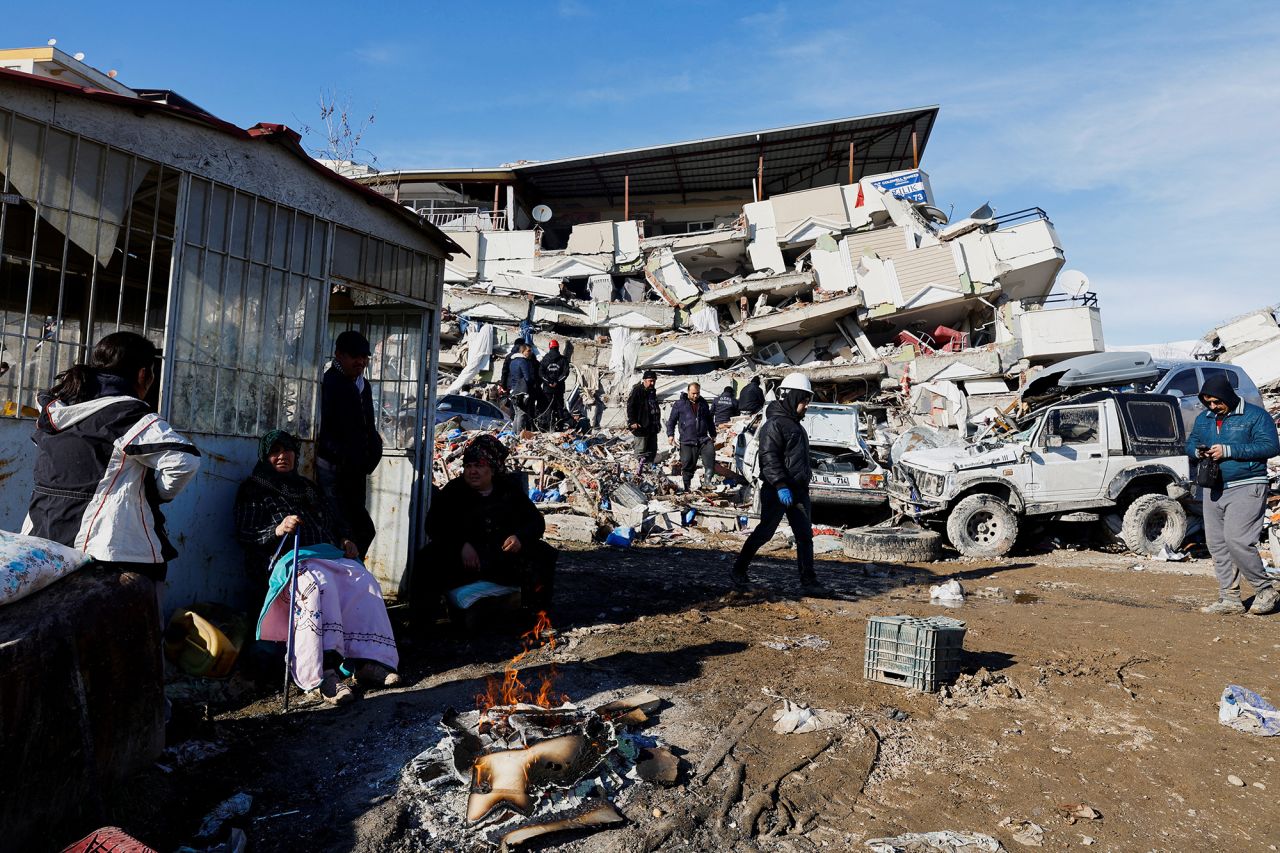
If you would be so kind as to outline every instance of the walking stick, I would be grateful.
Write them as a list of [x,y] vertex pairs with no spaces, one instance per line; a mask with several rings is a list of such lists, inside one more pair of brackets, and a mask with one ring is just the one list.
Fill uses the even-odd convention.
[[296,627],[295,612],[296,604],[299,542],[299,534],[295,532],[294,537],[293,558],[290,573],[290,589],[288,627],[288,631],[286,639],[286,650],[283,697],[284,712],[288,713],[291,682],[291,671],[294,655],[294,636]]

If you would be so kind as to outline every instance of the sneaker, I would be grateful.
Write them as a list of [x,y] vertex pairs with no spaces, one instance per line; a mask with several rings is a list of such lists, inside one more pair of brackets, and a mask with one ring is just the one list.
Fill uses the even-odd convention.
[[356,669],[355,676],[357,681],[365,687],[380,688],[387,688],[392,687],[400,683],[400,676],[380,663],[372,662],[365,662]]
[[331,670],[325,672],[323,679],[318,689],[321,696],[326,703],[337,706],[344,705],[354,701],[355,696],[350,686],[345,683],[337,672]]
[[1243,605],[1239,600],[1223,599],[1213,604],[1200,608],[1201,613],[1213,615],[1237,615],[1242,614],[1246,611]]
[[1279,597],[1274,587],[1267,587],[1257,592],[1248,613],[1255,615],[1264,615],[1269,614],[1275,611],[1277,607]]

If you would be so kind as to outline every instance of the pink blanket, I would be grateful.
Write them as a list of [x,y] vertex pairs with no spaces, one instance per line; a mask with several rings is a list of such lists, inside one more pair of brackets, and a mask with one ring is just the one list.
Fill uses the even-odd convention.
[[[313,690],[322,682],[324,651],[335,651],[347,659],[376,661],[392,669],[398,668],[398,653],[378,581],[361,563],[353,560],[308,558],[300,561],[295,618],[295,635],[291,672],[294,682],[303,690]],[[287,640],[289,591],[286,586],[274,599],[262,619],[260,633],[262,640],[283,641]]]

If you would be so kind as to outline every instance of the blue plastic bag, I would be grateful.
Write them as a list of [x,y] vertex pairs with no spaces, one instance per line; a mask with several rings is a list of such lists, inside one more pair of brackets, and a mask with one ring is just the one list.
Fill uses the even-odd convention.
[[535,503],[542,501],[544,497],[543,491],[535,487],[529,490],[528,495],[531,501]]
[[629,527],[619,527],[611,531],[605,541],[606,544],[624,548],[630,547],[634,538],[634,529]]

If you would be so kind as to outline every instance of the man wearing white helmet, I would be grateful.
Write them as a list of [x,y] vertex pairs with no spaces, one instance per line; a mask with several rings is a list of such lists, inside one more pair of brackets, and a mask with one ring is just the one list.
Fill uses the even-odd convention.
[[799,372],[786,375],[778,390],[778,398],[766,407],[766,418],[757,435],[760,475],[761,521],[746,541],[733,567],[732,580],[737,588],[749,587],[748,566],[760,548],[772,538],[783,516],[787,517],[795,539],[802,591],[807,595],[829,597],[832,593],[818,581],[814,569],[810,492],[811,468],[808,439],[802,423],[804,413],[813,396],[811,382]]

